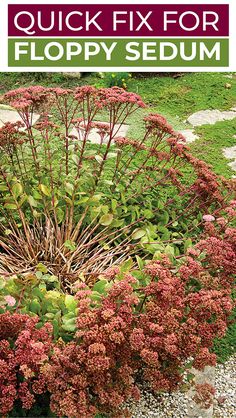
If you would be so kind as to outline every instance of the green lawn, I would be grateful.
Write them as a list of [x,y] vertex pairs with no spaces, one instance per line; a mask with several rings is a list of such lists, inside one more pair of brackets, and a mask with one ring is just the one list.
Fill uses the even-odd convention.
[[199,157],[200,159],[205,160],[213,167],[215,172],[219,175],[223,175],[228,178],[232,177],[233,172],[229,166],[228,167],[229,160],[224,157],[222,150],[224,148],[231,147],[236,144],[236,141],[234,137],[236,133],[236,119],[231,120],[219,122],[214,125],[207,125],[200,127],[196,128],[196,133],[201,137],[191,145],[191,149],[193,153]]
[[[159,111],[164,113],[167,112],[173,116],[178,117],[182,120],[186,119],[189,115],[197,111],[207,109],[214,109],[225,110],[235,105],[236,99],[236,78],[230,79],[225,77],[224,73],[187,73],[178,78],[168,77],[153,77],[145,79],[134,79],[130,84],[130,88],[139,93],[150,106],[158,107]],[[230,83],[232,87],[228,90],[225,85]]]
[[[231,323],[228,328],[225,337],[222,339],[216,339],[214,343],[213,351],[215,352],[217,356],[218,362],[223,363],[232,355],[236,352],[236,310],[235,308],[233,314],[231,318]],[[234,291],[233,296],[234,301],[235,301],[236,295]]]

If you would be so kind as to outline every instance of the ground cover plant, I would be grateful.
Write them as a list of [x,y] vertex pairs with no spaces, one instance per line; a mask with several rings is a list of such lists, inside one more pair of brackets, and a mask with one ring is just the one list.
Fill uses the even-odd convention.
[[[145,114],[140,139],[119,137],[119,129],[131,116],[146,106],[139,95],[117,88],[96,88],[85,85],[74,90],[36,86],[17,89],[4,94],[4,102],[18,111],[23,122],[4,125],[0,130],[1,165],[0,170],[0,332],[1,414],[23,414],[92,417],[99,413],[115,416],[128,416],[124,403],[131,397],[137,398],[139,394],[138,383],[145,380],[155,391],[174,390],[181,384],[184,372],[193,366],[200,369],[216,362],[216,355],[212,352],[214,337],[222,338],[232,318],[233,302],[231,296],[235,274],[235,182],[216,176],[208,165],[192,155],[182,136],[159,114]],[[90,144],[90,134],[95,127],[99,134],[99,144]],[[207,395],[206,404],[212,395],[212,387],[200,388]],[[32,125],[33,116],[37,111],[42,115],[36,125]],[[43,398],[45,405],[36,412]]]
[[214,125],[207,125],[197,128],[196,133],[200,136],[199,140],[192,144],[191,151],[201,159],[207,156],[208,163],[214,166],[214,170],[216,174],[221,175],[223,174],[226,177],[230,178],[234,173],[228,164],[229,160],[224,157],[223,153],[223,149],[228,148],[234,146],[235,142],[234,134],[236,136],[236,123],[235,119],[230,121],[218,122]]

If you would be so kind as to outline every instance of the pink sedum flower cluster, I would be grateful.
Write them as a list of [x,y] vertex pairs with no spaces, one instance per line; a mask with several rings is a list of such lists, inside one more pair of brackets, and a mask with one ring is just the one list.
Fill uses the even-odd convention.
[[49,354],[52,347],[52,327],[49,323],[40,329],[36,329],[38,318],[36,317],[32,318],[27,315],[6,312],[0,315],[0,414],[3,416],[7,415],[13,408],[16,401],[20,401],[23,409],[31,409],[35,401],[35,395],[44,393],[46,391],[45,386],[45,380],[40,371],[41,366],[49,359]]
[[[92,417],[99,412],[124,417],[126,413],[122,408],[123,403],[131,397],[139,398],[139,389],[135,382],[139,379],[146,380],[154,391],[174,391],[182,381],[182,371],[188,358],[193,358],[192,366],[199,369],[216,364],[216,356],[211,350],[214,338],[223,336],[226,330],[229,317],[234,306],[231,298],[232,280],[235,273],[235,264],[226,260],[235,260],[236,248],[232,242],[226,232],[224,236],[208,237],[189,250],[178,270],[165,255],[161,260],[151,262],[145,266],[145,274],[150,280],[150,284],[139,290],[137,280],[130,274],[125,273],[122,280],[119,267],[111,268],[104,277],[114,282],[107,296],[103,298],[102,303],[91,309],[90,291],[83,283],[79,286],[77,297],[79,306],[76,339],[68,344],[58,344],[49,363],[45,364],[42,369],[51,398],[51,409],[57,416],[80,417]],[[212,387],[199,386],[196,396],[201,403],[207,406],[211,400],[213,391]]]
[[[236,253],[235,230],[227,227],[223,233],[215,228],[214,234],[203,239],[194,247],[189,249],[178,267],[172,263],[165,254],[160,260],[151,261],[143,269],[149,284],[141,288],[132,273],[122,273],[119,267],[110,268],[104,276],[113,283],[100,303],[91,304],[91,290],[83,283],[77,285],[78,314],[77,319],[77,330],[73,340],[67,343],[61,340],[52,343],[52,331],[49,324],[40,329],[36,329],[37,318],[31,318],[26,315],[5,313],[0,315],[0,374],[1,378],[0,391],[0,411],[3,415],[11,411],[16,400],[20,401],[24,409],[30,409],[35,401],[35,395],[49,391],[51,411],[59,417],[73,418],[77,416],[84,418],[94,417],[98,413],[111,414],[118,417],[128,416],[128,412],[123,407],[124,402],[131,398],[139,399],[139,389],[136,383],[139,379],[145,380],[154,391],[174,391],[182,381],[185,365],[189,357],[193,359],[191,366],[200,369],[216,363],[216,356],[211,351],[214,338],[224,336],[233,306],[231,295],[233,278],[236,272],[235,257]],[[196,399],[207,407],[213,395],[212,387],[201,386],[196,387]]]

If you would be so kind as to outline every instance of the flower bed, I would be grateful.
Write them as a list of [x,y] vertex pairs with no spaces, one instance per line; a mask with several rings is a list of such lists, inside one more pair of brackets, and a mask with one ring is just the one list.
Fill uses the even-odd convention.
[[[181,135],[175,132],[162,115],[152,114],[146,116],[140,140],[116,137],[115,126],[124,124],[132,113],[145,106],[140,97],[119,88],[97,89],[90,87],[81,87],[75,90],[49,89],[40,86],[11,91],[5,95],[5,101],[18,110],[23,123],[7,124],[0,129],[1,164],[0,171],[0,337],[1,341],[0,362],[0,411],[1,415],[14,414],[48,415],[92,417],[99,413],[115,416],[129,415],[122,405],[131,397],[139,398],[137,382],[146,380],[154,391],[171,391],[181,385],[183,373],[193,366],[199,369],[215,363],[216,357],[212,350],[214,338],[224,336],[233,308],[231,296],[236,268],[234,219],[236,203],[233,199],[234,182],[218,178],[206,164],[192,156]],[[100,144],[94,145],[89,142],[89,131],[95,127],[100,131]],[[32,127],[32,116],[37,110],[42,116],[38,123]],[[200,387],[205,399],[211,396],[212,388]],[[69,136],[72,126],[79,130],[80,139]],[[107,123],[101,125],[101,114]]]

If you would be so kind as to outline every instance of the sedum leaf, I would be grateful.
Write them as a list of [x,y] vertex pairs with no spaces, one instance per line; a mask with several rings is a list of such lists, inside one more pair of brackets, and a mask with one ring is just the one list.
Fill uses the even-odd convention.
[[66,182],[65,185],[65,191],[70,195],[72,195],[74,191],[74,187],[73,184],[72,184],[68,182]]
[[40,184],[39,187],[40,191],[45,195],[49,197],[51,196],[51,194],[50,190],[46,185],[42,184]]
[[110,213],[103,215],[100,219],[99,223],[104,226],[108,226],[112,223],[113,219],[113,214],[108,214]]
[[66,240],[64,244],[64,247],[72,251],[75,251],[76,250],[76,246],[75,242],[70,240]]
[[38,206],[38,202],[34,199],[34,197],[30,195],[29,197],[28,195],[28,200],[29,204],[33,207],[37,207]]
[[137,240],[143,237],[146,233],[147,232],[143,229],[136,229],[132,234],[132,239]]
[[13,184],[12,188],[12,192],[14,196],[16,199],[23,193],[23,189],[22,185],[18,182],[17,182]]
[[76,310],[78,304],[74,297],[72,295],[68,295],[68,293],[65,297],[65,305],[69,312],[70,311],[75,311],[75,308]]
[[104,279],[100,280],[96,283],[95,284],[93,287],[93,292],[98,292],[100,294],[105,294],[106,292],[105,290],[108,283],[108,281]]
[[17,209],[17,205],[13,203],[8,203],[4,204],[4,207],[9,210],[16,210]]

